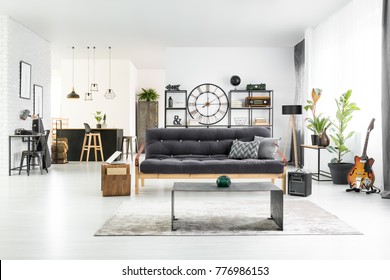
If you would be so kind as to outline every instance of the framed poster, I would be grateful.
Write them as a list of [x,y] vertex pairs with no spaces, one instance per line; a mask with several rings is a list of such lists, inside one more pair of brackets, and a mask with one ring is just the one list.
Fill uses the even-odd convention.
[[33,88],[34,93],[33,106],[33,113],[34,115],[40,117],[38,118],[43,118],[43,87],[38,85],[34,84],[34,90]]
[[20,98],[29,99],[31,98],[31,65],[25,62],[21,61],[20,62]]

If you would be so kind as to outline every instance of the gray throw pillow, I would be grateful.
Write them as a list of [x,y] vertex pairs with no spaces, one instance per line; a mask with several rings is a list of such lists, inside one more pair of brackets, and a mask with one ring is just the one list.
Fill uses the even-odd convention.
[[279,148],[279,140],[281,139],[273,138],[267,138],[258,136],[254,136],[254,141],[258,141],[260,143],[259,147],[258,158],[263,159],[275,159],[277,149]]
[[237,140],[234,140],[228,158],[239,159],[247,159],[254,158],[252,159],[258,158],[258,154],[260,143],[259,141],[246,142],[242,142]]

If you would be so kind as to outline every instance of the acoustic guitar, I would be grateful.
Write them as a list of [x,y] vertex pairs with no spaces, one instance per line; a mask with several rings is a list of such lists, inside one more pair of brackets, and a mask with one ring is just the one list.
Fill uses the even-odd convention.
[[375,160],[372,158],[368,158],[367,154],[366,154],[369,137],[370,133],[374,127],[375,118],[373,118],[370,123],[369,128],[368,126],[364,147],[363,152],[361,157],[355,155],[354,159],[355,165],[348,174],[348,182],[351,188],[346,191],[350,191],[354,190],[358,192],[362,189],[366,189],[370,192],[375,192],[373,188],[374,188],[375,175],[372,169]]

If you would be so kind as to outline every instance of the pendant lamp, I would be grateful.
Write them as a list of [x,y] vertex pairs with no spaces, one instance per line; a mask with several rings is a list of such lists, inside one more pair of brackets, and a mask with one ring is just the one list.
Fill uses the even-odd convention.
[[115,94],[113,90],[112,88],[111,90],[111,47],[109,47],[109,87],[106,92],[105,95],[106,98],[109,99],[114,99],[116,95]]
[[98,92],[98,84],[96,83],[95,76],[95,70],[96,66],[95,59],[95,51],[96,47],[95,46],[93,47],[94,51],[94,70],[93,79],[93,83],[91,83],[91,87],[90,91],[93,92]]
[[92,92],[89,92],[89,45],[87,48],[87,81],[88,79],[87,86],[87,92],[85,94],[85,101],[91,101],[93,100],[92,96]]
[[72,88],[72,92],[67,95],[67,98],[70,99],[79,99],[80,97],[74,90],[74,71],[75,73],[74,68],[75,70],[74,63],[74,47],[72,47],[73,53],[73,77]]

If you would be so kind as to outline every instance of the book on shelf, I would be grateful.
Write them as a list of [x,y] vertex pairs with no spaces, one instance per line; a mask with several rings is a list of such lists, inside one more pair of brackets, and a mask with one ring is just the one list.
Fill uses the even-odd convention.
[[268,123],[266,118],[262,118],[258,117],[259,118],[255,118],[253,122],[254,125],[260,125],[258,126],[263,125],[269,125],[269,121]]

